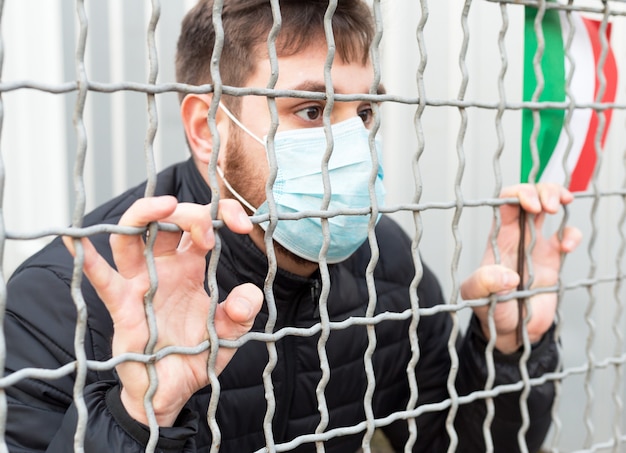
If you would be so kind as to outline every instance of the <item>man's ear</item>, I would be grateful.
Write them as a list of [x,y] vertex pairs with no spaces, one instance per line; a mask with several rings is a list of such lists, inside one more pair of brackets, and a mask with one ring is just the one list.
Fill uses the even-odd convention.
[[[210,131],[208,123],[208,114],[212,98],[210,94],[195,94],[191,93],[186,95],[181,104],[181,117],[188,144],[195,159],[205,164],[209,163],[213,146],[213,138]],[[218,109],[216,116],[216,123],[220,137],[220,141],[223,145],[227,139],[228,126],[227,121],[224,121],[225,115]]]

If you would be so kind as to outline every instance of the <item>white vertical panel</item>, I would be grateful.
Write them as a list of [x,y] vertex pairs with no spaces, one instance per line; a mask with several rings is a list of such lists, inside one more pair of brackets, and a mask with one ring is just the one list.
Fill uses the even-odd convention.
[[[461,22],[463,2],[442,1],[428,3],[429,14],[424,31],[427,59],[424,80],[426,96],[431,102],[458,99],[462,78],[459,59],[463,37]],[[422,121],[425,147],[419,165],[423,188],[422,202],[450,201],[455,199],[454,186],[459,164],[457,145],[461,116],[457,107],[429,107],[423,112]],[[400,0],[385,4],[385,23],[383,80],[388,92],[405,97],[417,97],[416,74],[420,59],[416,33],[421,14],[420,2]],[[466,62],[469,78],[465,101],[498,102],[497,80],[501,65],[497,39],[501,24],[498,4],[486,2],[473,2],[469,17],[470,40]],[[411,202],[415,192],[412,164],[417,148],[417,141],[413,121],[417,106],[387,103],[384,108],[385,166],[388,205]],[[468,125],[462,146],[466,161],[462,180],[463,198],[489,197],[493,194],[494,186],[492,159],[497,146],[495,131],[495,111],[472,108],[467,109]],[[451,227],[453,210],[429,210],[422,217],[424,232],[420,248],[425,260],[435,271],[447,288],[451,282],[450,266],[454,245]],[[459,276],[467,275],[479,261],[489,228],[490,212],[485,209],[466,209],[461,220],[463,229],[463,252]],[[508,101],[521,101],[521,73],[522,25],[519,15],[512,14],[507,41],[509,69],[505,82]],[[519,141],[521,118],[518,113],[508,113],[504,119],[507,146],[502,160],[504,183],[511,185],[519,180]],[[413,217],[404,213],[394,217],[413,235]]]
[[[420,62],[416,34],[421,12],[419,2],[403,0],[386,3],[383,80],[388,92],[405,97],[417,97],[417,69]],[[413,164],[418,146],[414,124],[416,106],[392,103],[387,103],[384,108],[385,184],[388,190],[387,203],[391,205],[411,202],[415,195]],[[454,155],[456,111],[427,108],[422,118],[422,127],[424,131],[425,148],[419,162],[423,193],[420,201],[439,201],[451,198],[453,190],[454,163],[447,165]],[[456,79],[454,69],[450,69],[449,43],[454,37],[450,22],[453,16],[446,10],[451,6],[446,2],[432,2],[429,6],[430,13],[424,32],[427,50],[427,64],[425,72],[425,82],[426,97],[444,99],[453,96]],[[442,226],[433,224],[433,220],[442,213],[430,213],[421,217],[425,227],[420,249],[426,260],[440,276],[449,275],[449,260],[452,243],[444,240],[432,241],[433,228],[437,228],[440,233],[450,231],[449,223]],[[415,229],[412,216],[404,213],[394,216],[412,236]],[[451,31],[442,35],[436,31],[442,29]]]
[[[157,168],[163,168],[179,161],[187,159],[190,155],[186,147],[185,138],[180,115],[178,93],[171,92],[157,95],[157,106],[159,118],[159,126],[155,144],[155,155]],[[157,41],[159,61],[159,68],[158,83],[170,83],[175,82],[175,57],[178,34],[183,17],[188,8],[180,2],[163,2],[160,21],[157,30]]]
[[[3,202],[6,227],[11,230],[24,231],[35,231],[51,225],[60,226],[68,223],[68,194],[66,188],[65,144],[63,111],[64,107],[63,96],[44,93],[33,90],[18,90],[3,95],[4,107],[4,120],[1,145],[2,155],[6,168],[5,196]],[[50,83],[63,82],[62,67],[60,0],[32,0],[27,2],[5,2],[2,29],[5,48],[3,78],[5,82],[24,79]],[[6,246],[4,263],[6,272],[10,273],[17,264],[49,239],[35,241],[9,241]]]
[[[112,175],[113,183],[113,189],[115,193],[121,193],[126,187],[126,161],[125,157],[129,151],[125,140],[127,124],[127,118],[123,100],[123,96],[120,92],[111,96],[112,110],[112,145],[111,156],[113,163],[114,175]],[[109,30],[111,45],[111,52],[115,57],[111,59],[111,69],[110,67],[111,80],[116,83],[124,80],[124,67],[122,58],[119,56],[123,55],[126,37],[121,26],[124,13],[123,4],[125,0],[109,0],[109,12],[111,20],[109,22]]]

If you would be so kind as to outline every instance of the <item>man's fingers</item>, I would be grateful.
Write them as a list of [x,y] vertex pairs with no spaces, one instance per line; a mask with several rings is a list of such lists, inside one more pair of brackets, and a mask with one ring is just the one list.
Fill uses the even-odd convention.
[[[160,254],[175,250],[179,245],[183,251],[195,248],[197,253],[205,253],[212,249],[215,243],[211,213],[211,206],[189,203],[178,203],[174,197],[168,196],[139,199],[128,209],[119,222],[121,226],[144,227],[153,222],[162,222],[175,224],[184,232],[188,233],[179,244],[180,235],[160,232],[155,247],[155,254]],[[134,276],[145,264],[143,237],[136,235],[117,235],[111,235],[111,245],[115,258],[123,256],[123,260],[116,261],[120,273],[127,278]],[[235,200],[228,199],[219,201],[218,218],[223,220],[226,226],[235,232],[243,234],[252,231],[252,223],[239,203]]]
[[[176,197],[168,196],[158,197],[142,198],[138,200],[124,213],[119,222],[119,226],[144,227],[152,222],[159,221],[171,214],[176,209],[177,203]],[[110,240],[111,248],[120,274],[127,278],[133,277],[144,268],[145,263],[143,238],[139,235],[130,235],[112,234]]]
[[517,198],[520,205],[512,204],[503,205],[500,209],[502,223],[506,225],[518,223],[520,214],[520,208],[529,213],[534,214],[534,224],[537,229],[541,230],[545,218],[545,214],[554,214],[558,212],[561,206],[569,203],[574,199],[572,194],[566,189],[559,185],[550,183],[539,183],[534,185],[530,184],[520,184],[504,188],[501,192],[500,198]]
[[561,251],[565,253],[569,253],[575,250],[582,241],[583,235],[579,229],[575,227],[568,226],[564,228],[563,235],[561,242]]
[[520,184],[507,187],[503,189],[500,195],[501,198],[518,198],[521,206],[525,210],[530,213],[537,214],[543,211],[550,213],[556,213],[559,209],[561,205],[569,204],[574,198],[571,192],[558,184],[548,183],[539,183],[535,185],[529,184]]
[[503,292],[510,291],[516,288],[519,282],[519,275],[512,270],[502,265],[492,264],[494,265],[486,265],[479,268],[470,275],[461,285],[461,297],[465,300],[471,300],[484,298],[488,297],[492,294]]
[[[227,340],[236,340],[249,331],[253,324],[255,318],[262,305],[263,299],[263,295],[260,289],[252,284],[248,283],[237,286],[233,289],[224,302],[217,305],[214,320],[214,324],[218,337]],[[224,348],[220,350],[215,367],[217,374],[221,373],[235,354],[236,350]]]
[[218,217],[223,220],[227,227],[236,233],[245,234],[249,233],[252,229],[253,225],[245,211],[238,201],[231,199],[222,199],[219,203]]
[[214,323],[218,337],[226,339],[235,340],[249,331],[253,324],[255,318],[261,307],[263,300],[263,295],[261,290],[253,284],[247,283],[234,288],[224,302],[218,305],[215,315]]
[[[230,340],[235,340],[249,331],[253,324],[255,318],[262,305],[263,295],[260,289],[252,284],[248,283],[236,287],[232,290],[226,300],[217,306],[214,318],[214,325],[219,338]],[[219,353],[215,368],[218,375],[222,372],[234,355],[236,351],[235,349],[222,349]]]
[[164,254],[170,253],[175,250],[179,245],[181,241],[181,232],[174,232],[158,231],[156,240],[153,248],[154,256],[160,256]]
[[179,203],[173,213],[161,221],[167,223],[172,223],[178,226],[184,232],[181,239],[179,235],[180,244],[171,243],[173,252],[178,244],[179,251],[184,251],[193,250],[195,253],[203,255],[213,248],[215,241],[211,216],[211,209],[210,205],[204,205],[189,203]]
[[[190,235],[184,235],[181,244],[181,248],[186,249],[193,247],[197,247],[197,253],[204,253],[213,248],[215,241],[213,229],[213,224],[211,216],[211,206],[186,203],[180,203],[174,212],[162,221],[174,223]],[[218,209],[218,219],[222,219],[227,227],[233,231],[241,234],[250,232],[252,229],[252,223],[239,203],[235,200],[226,199],[219,202]]]
[[[114,303],[122,299],[121,294],[123,291],[123,281],[119,275],[97,251],[89,239],[83,238],[81,242],[84,254],[83,271],[102,300],[110,311],[115,309],[109,302]],[[62,238],[64,243],[72,255],[76,257],[76,252],[74,244],[74,239],[66,236]]]
[[561,185],[549,183],[541,183],[536,185],[541,205],[543,210],[549,213],[556,213],[560,209],[561,205],[566,205],[573,201],[574,198],[572,193]]

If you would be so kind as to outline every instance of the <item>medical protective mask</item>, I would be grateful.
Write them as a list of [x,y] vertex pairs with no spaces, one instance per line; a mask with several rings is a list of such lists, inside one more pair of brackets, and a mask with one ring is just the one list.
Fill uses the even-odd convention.
[[[322,173],[322,163],[327,147],[327,142],[324,127],[316,127],[277,132],[274,139],[274,150],[277,163],[277,175],[272,188],[278,214],[290,214],[310,210],[320,210],[323,202],[324,188]],[[359,116],[331,126],[334,143],[332,154],[328,163],[328,174],[330,182],[330,201],[328,207],[330,211],[370,207],[369,182],[372,169],[372,161],[369,143],[369,133]],[[308,217],[297,220],[279,220],[272,237],[285,248],[296,255],[313,262],[317,262],[324,242],[321,218]],[[342,262],[358,249],[367,238],[370,215],[363,215],[339,215],[328,218],[330,241],[326,255],[327,263]],[[383,206],[384,196],[381,144],[378,137],[375,141],[378,158],[377,174],[374,185],[377,206]],[[255,209],[233,189],[225,179],[222,170],[217,168],[228,189],[246,206],[257,215],[270,213],[267,200]],[[233,122],[267,149],[267,136],[262,140],[250,131],[220,103],[221,108]],[[262,228],[267,229],[269,222],[262,222]]]

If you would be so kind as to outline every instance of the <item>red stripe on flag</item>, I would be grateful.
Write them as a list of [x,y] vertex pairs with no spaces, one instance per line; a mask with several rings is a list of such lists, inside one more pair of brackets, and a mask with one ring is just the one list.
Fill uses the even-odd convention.
[[[597,158],[595,146],[595,141],[599,120],[597,111],[593,110],[591,117],[588,132],[578,162],[573,170],[570,185],[570,191],[585,191],[593,174]],[[605,89],[601,103],[611,103],[615,100],[617,88],[617,66],[612,49],[609,47],[602,70],[605,77]],[[597,74],[597,66],[602,50],[599,34],[601,22],[586,18],[582,18],[589,34],[594,56],[594,70],[596,74],[595,80],[594,99],[597,99],[600,83]],[[612,115],[612,109],[604,110],[605,124],[601,139],[601,147],[603,147],[609,127]],[[610,23],[607,27],[607,39],[610,38]]]

